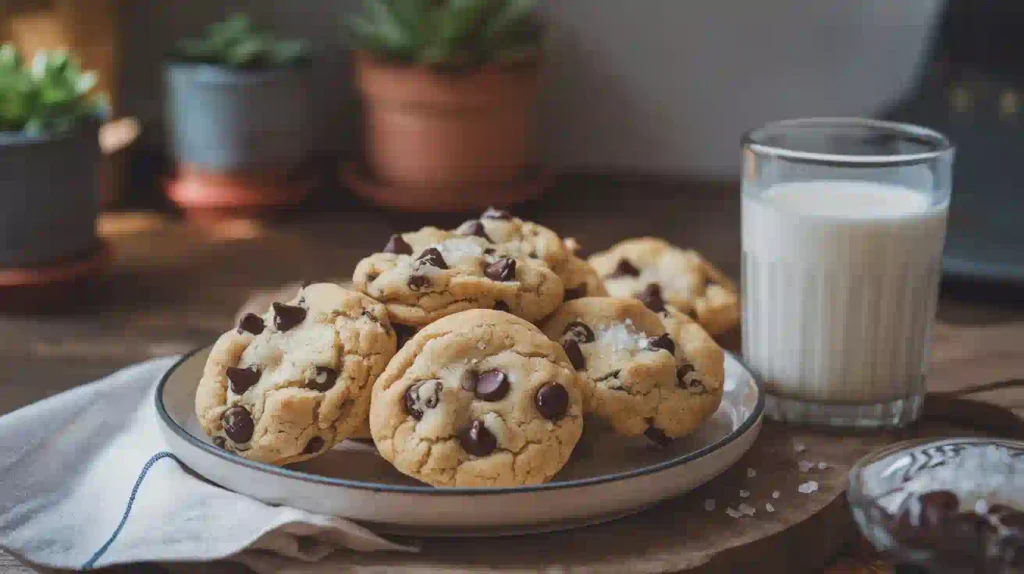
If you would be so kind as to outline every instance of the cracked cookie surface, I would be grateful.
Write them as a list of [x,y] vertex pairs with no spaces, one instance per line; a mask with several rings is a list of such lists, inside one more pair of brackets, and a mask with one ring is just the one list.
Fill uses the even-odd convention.
[[[563,295],[562,281],[541,257],[555,257],[545,234],[530,226],[500,219],[483,218],[469,222],[455,231],[447,231],[432,227],[393,236],[382,253],[372,255],[362,260],[357,267],[353,279],[355,288],[385,304],[393,322],[412,327],[422,327],[451,314],[470,309],[499,309],[535,322],[546,316],[561,302]],[[556,235],[554,243],[565,252]]]
[[196,393],[196,414],[203,428],[218,446],[252,460],[280,465],[311,459],[356,433],[366,422],[372,386],[395,352],[396,338],[384,306],[363,295],[330,283],[304,286],[288,304],[276,303],[262,315],[243,314],[237,328],[222,335],[212,348]]
[[718,408],[721,398],[724,373],[724,355],[712,338],[696,323],[683,314],[673,310],[655,314],[636,299],[594,297],[580,299],[563,304],[544,325],[545,335],[562,345],[574,366],[583,377],[587,410],[605,420],[617,433],[628,436],[645,435],[658,444],[691,433]]
[[735,286],[732,281],[695,251],[678,248],[658,238],[643,237],[625,240],[602,252],[592,255],[588,260],[602,277],[609,294],[616,297],[639,297],[647,288],[658,289],[664,300],[679,310],[692,316],[711,334],[719,335],[734,327],[739,321],[739,303]]
[[374,386],[369,420],[373,439],[381,455],[403,473],[433,486],[502,487],[548,482],[565,464],[582,433],[582,398],[579,379],[563,350],[532,324],[506,313],[487,310],[470,310],[447,317],[422,329],[399,351]]

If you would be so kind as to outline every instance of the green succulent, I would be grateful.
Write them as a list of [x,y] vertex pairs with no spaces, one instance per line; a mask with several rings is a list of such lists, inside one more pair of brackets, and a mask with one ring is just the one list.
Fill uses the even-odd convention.
[[311,57],[309,43],[303,40],[282,40],[265,31],[255,28],[248,16],[241,14],[234,14],[225,21],[209,25],[203,38],[191,38],[180,40],[173,54],[174,58],[185,62],[200,63],[243,69],[262,69],[300,66],[308,63]]
[[454,69],[477,67],[491,62],[503,64],[522,62],[535,58],[542,41],[543,29],[535,13],[537,0],[365,0],[365,11],[363,15],[350,19],[348,23],[360,48],[388,60],[409,64]]
[[38,51],[30,65],[26,66],[19,50],[11,44],[4,44],[0,49],[0,132],[23,132],[36,135],[68,132],[90,120],[101,120],[107,116],[108,106],[105,96],[90,94],[97,82],[96,73],[89,71],[82,71],[77,60],[65,51]]

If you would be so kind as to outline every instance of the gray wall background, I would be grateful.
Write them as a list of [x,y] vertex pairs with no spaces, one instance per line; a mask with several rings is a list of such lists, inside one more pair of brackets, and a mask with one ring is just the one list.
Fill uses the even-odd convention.
[[[744,131],[775,118],[820,115],[872,115],[907,91],[916,75],[945,0],[867,0],[845,1],[788,0],[547,0],[542,7],[552,26],[545,65],[545,89],[540,106],[543,160],[562,169],[613,170],[735,178],[739,160],[738,141]],[[179,36],[198,33],[204,25],[234,10],[247,10],[260,24],[269,24],[283,34],[310,38],[317,49],[318,147],[350,156],[359,148],[358,105],[350,80],[343,16],[361,9],[360,0],[178,0],[124,3],[124,72],[121,80],[125,111],[157,127],[163,110],[160,61]],[[160,138],[157,128],[148,137]]]

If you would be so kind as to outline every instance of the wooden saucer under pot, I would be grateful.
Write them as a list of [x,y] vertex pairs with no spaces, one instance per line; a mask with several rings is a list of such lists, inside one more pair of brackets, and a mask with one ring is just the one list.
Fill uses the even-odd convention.
[[453,187],[425,187],[392,185],[378,180],[363,166],[354,162],[343,164],[341,171],[341,180],[359,197],[380,206],[410,212],[426,213],[479,211],[491,206],[502,207],[513,205],[538,197],[554,183],[554,176],[551,170],[541,167],[530,168],[514,181],[497,185],[473,185]]
[[165,187],[166,196],[184,212],[187,219],[206,221],[217,221],[228,218],[243,217],[264,217],[282,209],[293,208],[309,195],[315,186],[313,178],[288,178],[273,173],[251,174],[222,174],[184,168],[177,177],[166,182]]
[[17,268],[0,268],[0,312],[31,313],[64,310],[81,301],[87,293],[90,284],[108,268],[112,261],[112,249],[108,243],[102,240],[97,248],[84,256],[62,260],[41,266]]

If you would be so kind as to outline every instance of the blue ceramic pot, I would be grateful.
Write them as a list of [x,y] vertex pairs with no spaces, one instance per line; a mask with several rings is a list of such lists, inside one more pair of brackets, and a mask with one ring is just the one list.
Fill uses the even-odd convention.
[[0,267],[34,267],[87,254],[98,246],[95,224],[99,207],[99,165],[101,154],[98,142],[98,126],[93,125],[73,133],[51,136],[31,136],[19,133],[0,133]]
[[209,172],[226,173],[253,170],[288,170],[298,165],[308,156],[311,146],[309,67],[268,70],[238,70],[202,64],[172,63],[166,66],[167,100],[171,144],[178,163]]

